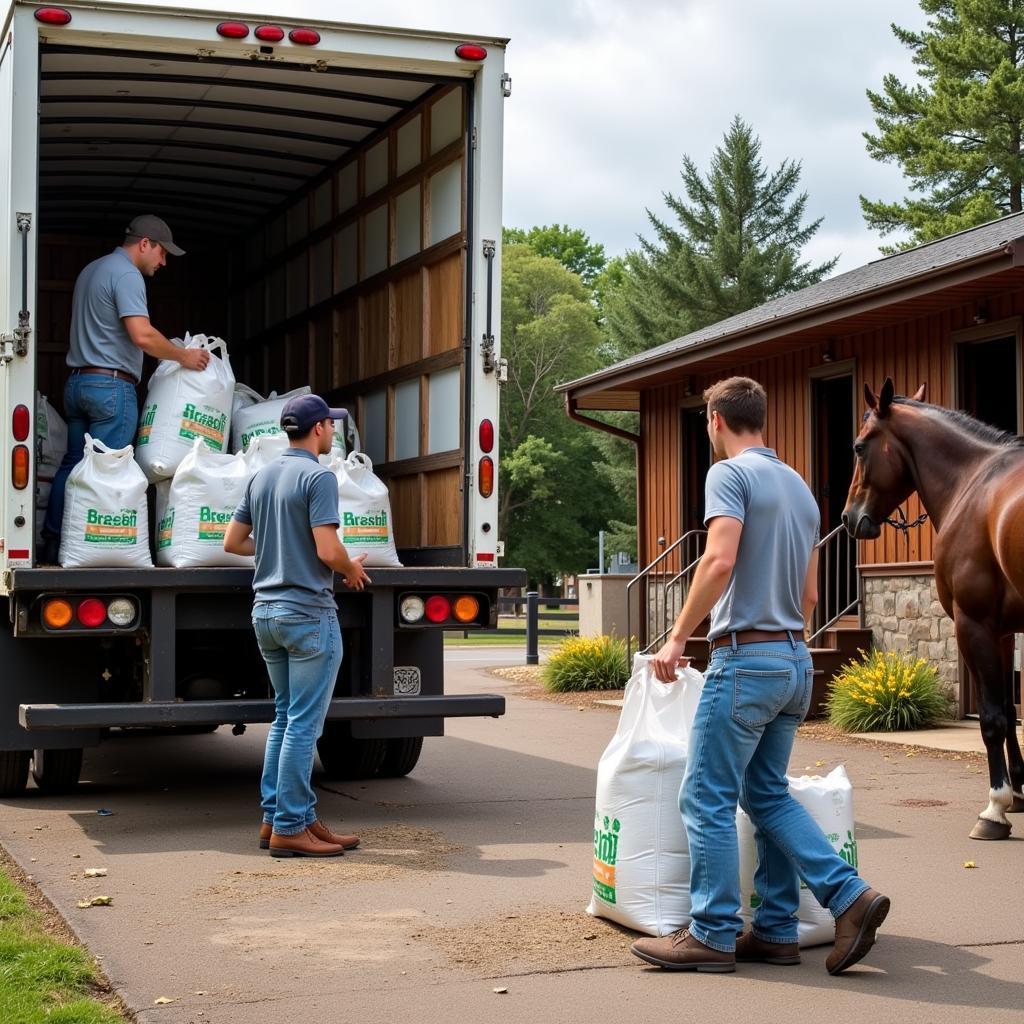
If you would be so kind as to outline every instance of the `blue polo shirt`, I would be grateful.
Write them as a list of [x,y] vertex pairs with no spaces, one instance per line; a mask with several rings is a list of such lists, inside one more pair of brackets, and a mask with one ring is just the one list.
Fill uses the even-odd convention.
[[88,264],[78,276],[73,292],[69,352],[66,363],[71,367],[96,367],[121,370],[140,380],[143,366],[144,352],[131,341],[122,318],[129,316],[149,316],[144,278],[120,245],[110,253]]
[[802,604],[803,590],[813,546],[819,538],[820,514],[816,501],[803,479],[769,448],[752,447],[732,458],[713,463],[706,480],[706,523],[721,515],[739,520],[743,525],[734,570],[724,593],[711,612],[709,640],[734,631],[756,630],[774,632],[792,630],[799,641],[804,627]]
[[255,603],[286,602],[300,610],[335,609],[334,572],[317,557],[312,527],[339,524],[337,479],[310,453],[300,448],[289,448],[279,458],[256,473],[250,480],[233,519],[252,527],[256,546],[254,579]]

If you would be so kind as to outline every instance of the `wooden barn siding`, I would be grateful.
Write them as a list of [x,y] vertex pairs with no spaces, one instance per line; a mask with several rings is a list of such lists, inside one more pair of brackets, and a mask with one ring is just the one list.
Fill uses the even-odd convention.
[[[972,302],[931,315],[859,334],[835,336],[832,340],[784,355],[738,363],[727,373],[691,376],[688,391],[682,382],[641,393],[641,429],[644,440],[641,450],[641,564],[649,564],[663,549],[656,541],[663,536],[668,546],[678,537],[681,512],[681,408],[716,380],[731,374],[751,376],[764,384],[769,395],[766,441],[812,485],[810,404],[811,386],[810,369],[827,365],[822,356],[830,348],[833,364],[855,359],[854,382],[858,410],[863,410],[862,386],[866,381],[877,391],[887,375],[893,377],[898,394],[912,394],[922,382],[927,384],[928,401],[953,406],[952,333],[973,326],[975,307]],[[904,536],[887,527],[877,541],[861,543],[859,559],[864,564],[928,561],[932,558],[933,530],[927,525]],[[988,297],[987,302],[989,323],[1024,314],[1024,289]],[[922,511],[916,494],[907,503],[908,518],[915,519]]]

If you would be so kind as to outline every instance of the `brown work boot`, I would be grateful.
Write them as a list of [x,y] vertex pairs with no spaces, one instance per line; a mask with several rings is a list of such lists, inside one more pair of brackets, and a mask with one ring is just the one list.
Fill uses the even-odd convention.
[[260,826],[259,835],[259,849],[269,849],[271,836],[273,831],[272,824],[263,822]]
[[796,965],[802,963],[798,943],[776,943],[762,940],[752,932],[748,932],[737,938],[735,954],[738,963],[759,962],[775,965]]
[[272,832],[269,842],[270,853],[272,857],[293,857],[297,856],[314,857],[321,857],[340,856],[344,854],[344,846],[326,843],[319,839],[308,828],[294,835],[282,835]]
[[724,953],[706,946],[694,937],[685,928],[662,938],[642,938],[633,943],[630,952],[648,963],[670,970],[689,970],[714,973],[731,973],[735,971],[736,959],[734,953]]
[[826,967],[830,975],[837,975],[861,960],[874,944],[877,930],[885,920],[890,908],[889,898],[872,889],[868,889],[836,920],[834,949],[826,959]]
[[329,844],[342,846],[346,851],[355,849],[359,846],[360,840],[358,836],[347,834],[339,834],[332,831],[320,818],[308,826],[308,831],[321,841]]

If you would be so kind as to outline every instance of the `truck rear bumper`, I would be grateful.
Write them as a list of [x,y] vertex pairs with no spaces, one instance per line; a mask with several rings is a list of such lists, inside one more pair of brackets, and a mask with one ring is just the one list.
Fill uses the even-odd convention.
[[[274,717],[274,702],[270,700],[244,700],[240,701],[212,701],[62,704],[19,704],[20,726],[27,731],[89,729],[112,727],[155,727],[185,725],[195,726],[241,723],[270,723]],[[484,694],[459,696],[433,696],[398,698],[349,698],[332,700],[327,718],[338,720],[374,720],[463,717],[499,717],[505,713],[505,698],[499,695]]]

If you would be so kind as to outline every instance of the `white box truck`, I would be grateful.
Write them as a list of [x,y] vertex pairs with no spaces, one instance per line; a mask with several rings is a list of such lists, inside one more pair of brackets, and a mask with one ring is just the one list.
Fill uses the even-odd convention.
[[[164,217],[187,252],[149,282],[151,318],[167,335],[202,332],[226,338],[237,378],[264,394],[305,385],[351,411],[376,469],[389,486],[402,569],[372,569],[373,585],[364,593],[337,592],[346,652],[319,752],[326,771],[336,778],[407,774],[417,762],[424,736],[442,735],[445,717],[501,715],[501,696],[444,694],[443,630],[494,626],[499,588],[524,584],[523,572],[498,568],[497,508],[502,122],[505,41],[429,32],[92,2],[48,6],[16,0],[5,15],[0,45],[0,387],[0,675],[0,794],[21,793],[31,770],[39,788],[54,791],[77,784],[83,752],[114,728],[204,729],[272,720],[271,690],[249,626],[251,571],[243,569],[64,569],[39,566],[35,557],[36,391],[61,406],[73,282],[82,266],[119,243],[132,216],[148,211]],[[119,598],[117,623],[97,612]]]

